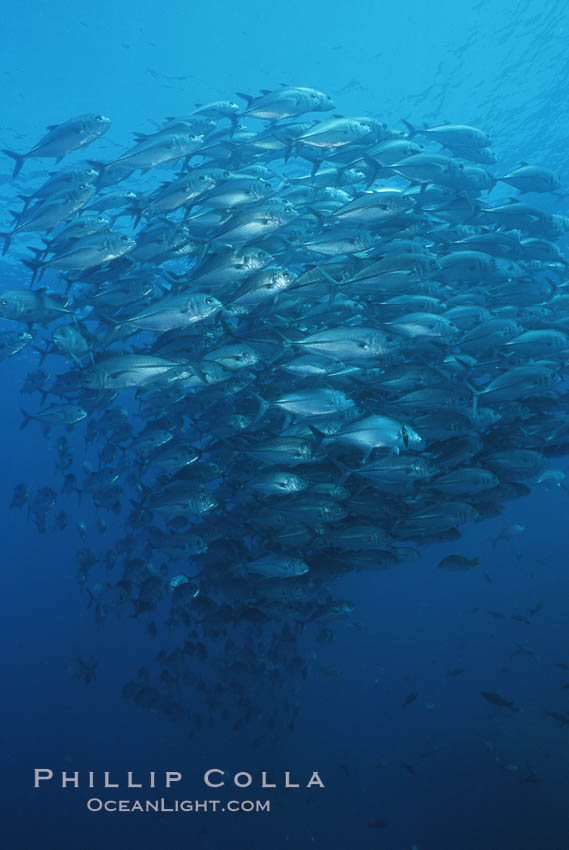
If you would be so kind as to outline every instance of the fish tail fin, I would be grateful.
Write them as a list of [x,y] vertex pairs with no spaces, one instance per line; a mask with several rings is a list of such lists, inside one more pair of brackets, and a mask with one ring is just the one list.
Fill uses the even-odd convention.
[[419,132],[412,123],[405,119],[402,119],[402,123],[404,124],[408,131],[409,140]]
[[26,158],[26,154],[19,154],[15,152],[8,149],[2,149],[2,153],[14,160],[15,164],[12,176],[14,178],[17,176],[21,169]]
[[257,422],[263,418],[270,406],[268,402],[264,400],[261,396],[256,393],[253,393],[253,397],[259,402],[259,408],[253,422]]
[[249,106],[252,101],[254,100],[254,96],[249,95],[245,93],[236,91],[236,93],[238,97],[239,97],[247,102],[247,106]]
[[381,167],[377,161],[365,153],[362,158],[370,171],[370,175],[367,177],[365,189],[369,189],[371,185],[375,182],[377,175],[381,168]]
[[477,414],[478,400],[480,395],[480,391],[478,390],[471,384],[467,381],[465,381],[466,386],[468,387],[473,394],[473,399],[472,414],[474,418]]
[[40,279],[43,274],[44,270],[44,263],[38,260],[27,259],[23,259],[22,262],[26,267],[32,270],[32,277],[31,284],[33,285],[35,281]]
[[229,139],[231,140],[238,127],[239,116],[231,116],[230,121],[230,126]]
[[97,314],[100,321],[107,326],[107,331],[101,343],[103,348],[107,346],[112,340],[116,330],[123,326],[123,323],[104,314]]
[[5,255],[8,251],[10,246],[13,239],[14,234],[10,232],[0,232],[0,238],[4,240],[4,245],[2,249],[2,255]]
[[48,343],[44,348],[36,345],[32,346],[33,350],[37,351],[40,355],[40,360],[39,365],[42,366],[44,361],[46,357],[50,352],[51,349]]
[[317,441],[317,448],[320,448],[327,435],[315,426],[311,424],[307,425]]
[[[204,240],[201,247],[197,253],[196,261],[196,265],[202,262],[209,251],[210,247],[210,240]],[[199,240],[193,240],[197,242]]]
[[24,418],[23,422],[20,426],[19,430],[23,430],[29,423],[33,417],[33,416],[26,411],[22,408],[21,407],[21,412]]
[[317,160],[313,165],[311,171],[311,178],[314,178],[318,172],[323,162],[323,160]]
[[139,224],[145,211],[144,207],[134,207],[130,210],[133,217],[132,224],[133,228],[137,228]]
[[[351,469],[343,463],[336,458],[331,458],[332,464],[338,468],[342,474],[341,475],[337,482],[340,486],[344,484],[347,479],[353,474]],[[318,438],[320,435],[319,431]]]
[[109,325],[113,328],[119,327],[119,326],[124,323],[107,315],[102,313],[98,313],[97,316],[102,322]]
[[47,248],[37,248],[33,246],[27,246],[28,250],[35,254],[39,262],[40,262],[47,253]]

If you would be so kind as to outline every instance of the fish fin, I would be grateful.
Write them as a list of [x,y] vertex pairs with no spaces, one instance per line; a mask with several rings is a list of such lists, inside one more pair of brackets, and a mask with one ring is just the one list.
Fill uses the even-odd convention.
[[375,160],[367,154],[363,154],[362,158],[371,171],[371,175],[367,177],[365,188],[367,191],[375,181],[379,172],[383,166],[382,166]]
[[26,411],[22,408],[21,407],[21,412],[24,417],[24,421],[23,422],[20,426],[19,430],[23,430],[29,423],[32,420],[33,416]]
[[40,279],[45,269],[45,264],[37,260],[26,259],[22,259],[22,263],[33,272],[32,277],[31,284],[33,285],[36,279]]
[[254,96],[252,96],[242,92],[236,92],[237,96],[246,101],[248,106],[249,106],[251,102],[255,99]]
[[0,238],[4,240],[4,245],[2,251],[2,255],[5,255],[9,249],[11,243],[14,235],[13,233],[5,232],[0,232]]
[[330,458],[332,464],[338,468],[342,474],[341,475],[337,482],[340,486],[344,484],[347,479],[353,474],[353,470],[352,470],[342,462],[336,458]]
[[313,164],[311,172],[311,178],[314,178],[323,162],[323,160],[319,160]]
[[238,126],[239,116],[231,116],[230,121],[230,128],[229,139],[231,140]]
[[308,427],[316,439],[317,441],[317,450],[321,446],[324,440],[326,439],[327,435],[315,426],[308,423]]
[[33,350],[37,351],[40,355],[40,361],[39,365],[41,366],[44,361],[46,356],[50,353],[50,347],[47,343],[45,349],[35,345],[31,346]]
[[26,154],[19,154],[13,151],[6,149],[2,149],[2,152],[9,157],[15,160],[15,164],[14,169],[12,176],[14,178],[17,176],[21,169],[26,158]]
[[39,248],[37,248],[33,246],[27,246],[27,249],[34,253],[36,256],[40,256],[45,253],[45,249]]
[[144,215],[145,209],[144,207],[134,205],[125,209],[124,212],[132,215],[132,227],[137,228],[143,215]]
[[476,416],[477,411],[478,399],[481,393],[471,384],[467,381],[465,381],[466,386],[468,387],[473,394],[473,404],[472,413],[473,417]]
[[259,403],[259,408],[257,413],[253,421],[254,424],[261,419],[266,413],[270,406],[270,404],[263,399],[259,394],[253,392],[253,396]]
[[416,134],[421,131],[418,131],[413,124],[405,119],[402,119],[402,122],[406,127],[408,129],[409,139],[413,138]]

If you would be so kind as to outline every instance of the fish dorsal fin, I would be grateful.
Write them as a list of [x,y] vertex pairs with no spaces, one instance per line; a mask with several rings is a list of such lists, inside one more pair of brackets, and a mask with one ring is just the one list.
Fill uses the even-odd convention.
[[56,129],[59,125],[57,124],[53,124],[51,125],[47,125],[46,129],[49,131],[52,131]]
[[267,89],[260,89],[261,94],[266,95],[270,94],[271,92],[271,90]]
[[524,167],[529,165],[529,163],[525,161],[521,161],[520,164],[520,166]]

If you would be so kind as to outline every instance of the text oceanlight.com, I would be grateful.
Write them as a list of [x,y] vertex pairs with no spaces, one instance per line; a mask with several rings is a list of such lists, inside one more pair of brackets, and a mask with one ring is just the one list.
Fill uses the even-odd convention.
[[164,798],[152,800],[103,800],[99,798],[90,798],[85,805],[89,812],[133,813],[135,812],[142,813],[152,812],[159,813],[249,813],[270,812],[270,800],[231,800],[227,801],[213,800],[168,800]]

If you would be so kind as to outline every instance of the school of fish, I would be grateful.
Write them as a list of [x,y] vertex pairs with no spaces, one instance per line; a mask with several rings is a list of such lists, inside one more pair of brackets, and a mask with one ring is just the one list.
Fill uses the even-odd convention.
[[[303,629],[315,628],[318,641],[332,641],[334,624],[350,619],[354,606],[335,592],[335,583],[349,572],[385,570],[416,559],[427,543],[459,540],[462,526],[500,515],[505,503],[529,494],[536,483],[559,485],[562,472],[547,469],[556,457],[569,454],[569,316],[568,263],[557,242],[569,231],[569,218],[535,204],[534,194],[561,194],[560,180],[548,167],[527,163],[501,174],[486,131],[463,124],[390,127],[374,117],[338,115],[331,97],[313,89],[285,85],[273,91],[203,105],[147,133],[112,161],[90,159],[62,165],[22,201],[11,228],[2,233],[5,253],[22,251],[32,236],[36,240],[23,260],[28,285],[0,292],[0,316],[15,324],[0,335],[0,360],[35,346],[42,361],[25,379],[24,425],[38,422],[56,447],[63,492],[91,500],[99,512],[98,532],[106,533],[105,513],[122,514],[126,533],[101,557],[85,546],[77,554],[80,578],[98,622],[127,611],[154,637],[165,620],[177,646],[158,652],[159,681],[145,664],[123,692],[137,704],[187,722],[189,716],[178,685],[202,692],[210,713],[235,718],[235,728],[259,718],[248,684],[278,687],[284,676],[308,674],[299,641]],[[112,127],[107,116],[87,114],[49,127],[45,136],[26,153],[3,152],[13,160],[15,183],[32,158],[61,160],[93,143]],[[12,507],[27,506],[42,532],[59,496],[48,486],[32,497],[23,483],[15,490]],[[74,678],[93,681],[96,663],[77,659],[69,667]],[[460,570],[479,563],[457,555],[443,559],[441,569]],[[290,726],[299,707],[292,693],[281,708]],[[85,456],[76,464],[75,431],[85,438]],[[203,663],[217,672],[215,686],[198,671]],[[68,516],[60,510],[54,527],[64,530]],[[192,709],[193,729],[205,721]]]

